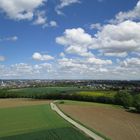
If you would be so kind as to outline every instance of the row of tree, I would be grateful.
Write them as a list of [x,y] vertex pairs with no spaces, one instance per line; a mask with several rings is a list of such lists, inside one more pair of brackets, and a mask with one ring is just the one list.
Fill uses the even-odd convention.
[[115,101],[116,104],[124,106],[124,108],[128,109],[132,107],[135,107],[136,111],[139,112],[140,112],[140,94],[133,95],[126,91],[120,91],[122,92],[118,92],[114,97]]

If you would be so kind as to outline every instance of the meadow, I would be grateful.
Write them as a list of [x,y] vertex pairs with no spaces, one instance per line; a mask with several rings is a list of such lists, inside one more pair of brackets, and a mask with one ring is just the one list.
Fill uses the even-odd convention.
[[55,94],[62,93],[66,93],[79,90],[78,88],[74,87],[39,87],[35,88],[27,88],[13,89],[8,90],[8,93],[18,94],[22,96],[31,96],[38,95],[43,94],[41,95],[46,94],[50,94],[57,93]]
[[77,130],[74,127],[64,120],[54,112],[51,109],[48,103],[46,101],[46,104],[24,106],[6,107],[0,108],[0,140],[49,140],[88,140],[90,139]]
[[0,98],[30,98],[41,99],[52,98],[58,96],[60,94],[65,94],[65,93],[67,94],[75,91],[79,91],[80,90],[76,87],[36,87],[32,88],[25,88],[9,89],[1,89],[0,92]]

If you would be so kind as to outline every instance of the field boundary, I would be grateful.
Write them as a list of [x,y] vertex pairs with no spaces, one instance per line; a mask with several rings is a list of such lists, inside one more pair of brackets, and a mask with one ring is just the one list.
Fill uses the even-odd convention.
[[101,137],[89,129],[75,121],[66,115],[58,108],[56,104],[52,102],[51,104],[50,102],[51,109],[55,111],[56,113],[57,111],[57,115],[58,114],[64,119],[80,130],[90,137],[91,138],[95,140],[105,140],[105,139]]

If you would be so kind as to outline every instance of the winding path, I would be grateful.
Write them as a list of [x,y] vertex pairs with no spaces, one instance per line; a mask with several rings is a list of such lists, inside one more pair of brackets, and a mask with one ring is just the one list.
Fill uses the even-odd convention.
[[55,111],[63,118],[77,128],[83,132],[87,135],[95,140],[104,140],[104,139],[93,132],[87,128],[80,124],[76,122],[69,117],[64,114],[57,106],[55,103],[54,101],[54,103],[50,103],[51,109]]

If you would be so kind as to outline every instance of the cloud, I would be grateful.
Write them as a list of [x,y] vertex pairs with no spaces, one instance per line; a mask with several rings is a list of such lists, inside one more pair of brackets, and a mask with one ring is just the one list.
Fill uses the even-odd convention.
[[101,30],[100,30],[93,36],[85,32],[84,29],[80,28],[66,29],[63,35],[64,36],[57,37],[56,40],[57,43],[64,46],[65,48],[65,52],[71,54],[75,54],[81,56],[86,56],[90,57],[93,55],[91,51],[92,50],[96,50],[100,52],[100,54],[104,55],[105,56],[122,57],[126,57],[128,54],[136,52],[140,52],[140,22],[136,22],[128,20],[117,24],[107,24],[103,26]]
[[119,12],[115,17],[115,19],[110,20],[110,22],[100,27],[100,24],[93,24],[89,27],[92,28],[97,29],[98,27],[97,33],[94,35],[93,40],[93,45],[90,47],[99,51],[101,55],[112,57],[126,57],[130,55],[131,54],[135,54],[139,55],[140,53],[140,31],[139,33],[140,27],[140,21],[139,23],[140,15],[140,0],[136,3],[138,4],[132,10],[125,12]]
[[77,61],[73,59],[63,58],[61,59],[59,59],[58,62],[60,67],[64,69],[70,69],[68,70],[73,69],[78,69],[76,68],[80,69],[78,68],[82,69],[80,68],[86,68],[88,67],[84,64],[80,63]]
[[57,14],[60,15],[64,13],[60,11],[62,10],[60,9],[64,9],[63,8],[73,4],[76,3],[80,3],[80,0],[60,0],[60,4],[56,6],[55,11],[56,9]]
[[115,19],[111,20],[109,21],[113,23],[118,23],[122,22],[126,20],[133,20],[140,19],[140,0],[139,0],[134,8],[134,9],[131,10],[126,12],[119,12],[115,17]]
[[40,78],[43,78],[44,76],[48,76],[48,73],[49,75],[52,71],[52,65],[48,63],[44,63],[33,65],[28,64],[24,63],[16,63],[18,64],[14,64],[9,66],[0,65],[0,69],[1,73],[0,72],[0,77],[9,78],[14,78],[14,79],[18,78],[22,79],[20,78],[38,78],[36,77]]
[[87,58],[82,59],[80,58],[68,58],[64,57],[62,58],[57,60],[50,63],[42,63],[33,65],[31,64],[23,63],[19,63],[7,66],[5,65],[0,65],[0,77],[3,78],[20,78],[18,79],[24,78],[53,79],[80,79],[130,79],[139,79],[139,76],[140,62],[139,58],[128,58],[123,61],[127,61],[127,66],[125,63],[125,65],[120,61],[119,63],[119,61],[115,64],[109,60],[104,59],[96,58],[95,57],[91,59]]
[[99,23],[94,23],[96,24],[91,24],[90,27],[90,29],[94,29],[101,30],[102,29],[102,25]]
[[98,59],[94,57],[90,57],[92,58],[88,58],[87,61],[87,62],[91,64],[102,65],[111,65],[112,63],[112,61],[110,60],[103,60],[98,58]]
[[47,0],[0,0],[0,11],[1,11],[7,15],[7,17],[13,20],[19,21],[20,20],[28,20],[32,21],[33,25],[42,25],[43,28],[48,27],[55,27],[57,26],[57,22],[55,21],[51,21],[47,23],[47,19],[46,12],[45,10],[40,10],[39,8],[45,5],[45,2],[47,2]]
[[81,56],[93,56],[93,54],[92,53],[88,51],[88,45],[89,47],[92,43],[92,37],[81,28],[76,28],[78,29],[72,28],[74,29],[66,29],[63,35],[64,36],[57,37],[56,40],[57,43],[66,47],[65,52],[71,54],[75,54]]
[[[115,22],[110,22],[106,24],[102,25],[98,23],[90,25],[92,29],[96,29],[98,31],[94,35],[87,32],[82,28],[78,28],[66,29],[62,35],[56,38],[56,42],[64,47],[64,51],[59,54],[59,57],[50,63],[45,63],[37,64],[33,65],[24,63],[15,64],[7,66],[5,65],[0,65],[0,77],[15,78],[51,78],[61,79],[65,78],[76,79],[122,79],[139,79],[140,61],[140,26],[140,22],[136,19],[140,18],[133,13],[136,13],[139,6],[139,1],[136,7],[132,10],[127,12],[123,12],[116,15]],[[28,20],[32,19],[32,21],[36,22],[36,25],[40,25],[50,27],[57,27],[57,21],[47,21],[47,19],[44,12],[38,11],[38,7],[43,5],[45,1],[42,0],[41,4],[29,12],[33,14],[30,19],[25,17],[24,18],[18,19],[17,17],[11,19],[18,20],[26,19]],[[47,54],[43,54],[36,52],[32,55],[32,59],[40,61],[38,63],[45,61],[54,60],[52,56]],[[61,13],[61,9],[72,4],[77,2],[65,0],[61,0],[58,9]],[[19,38],[15,36],[1,39],[1,41],[5,40],[10,41],[15,41]],[[27,10],[22,12],[17,12],[25,15]],[[4,61],[5,58],[1,56],[0,61]],[[19,1],[14,0],[18,3],[25,1],[23,0]],[[4,12],[8,15],[6,11]],[[0,4],[2,1],[0,0]],[[122,57],[119,59],[117,58]]]
[[5,41],[17,41],[18,39],[18,37],[16,36],[12,36],[10,37],[0,38],[0,42]]
[[5,57],[4,56],[0,56],[0,62],[5,61]]
[[[56,38],[56,43],[60,44],[60,45],[64,46],[65,56],[58,60],[58,63],[63,76],[64,73],[66,76],[71,75],[71,77],[81,77],[103,79],[139,79],[140,59],[139,60],[140,52],[140,29],[139,14],[138,9],[139,11],[140,0],[134,9],[128,12],[124,12],[117,14],[115,20],[117,21],[105,24],[101,26],[100,23],[93,24],[89,27],[92,29],[97,29],[97,32],[93,35],[87,33],[84,29],[80,28],[66,29],[63,34],[63,35]],[[71,56],[70,58],[66,58],[67,54],[73,54],[77,56]],[[107,59],[108,56],[111,59]],[[122,59],[117,59],[120,57]]]
[[139,67],[140,69],[140,58],[135,57],[133,58],[128,58],[125,60],[121,62],[120,63],[122,67],[136,67],[134,68]]
[[94,77],[95,72],[97,76],[98,75],[102,74],[108,72],[107,66],[112,64],[112,61],[110,60],[105,60],[93,57],[91,58],[79,59],[81,58],[69,58],[63,57],[62,59],[58,59],[58,67],[57,69],[58,73],[63,74],[61,75],[66,74],[66,76],[71,75],[71,76],[75,75],[73,76],[78,77],[84,76],[89,78]]
[[58,26],[56,21],[50,21],[50,26],[53,27],[57,27]]
[[3,11],[10,19],[17,20],[29,20],[33,19],[34,13],[35,15],[35,10],[41,6],[43,5],[46,0],[0,0],[0,7],[1,11]]
[[43,28],[50,27],[58,27],[58,26],[57,22],[53,20],[54,21],[51,21],[47,23],[42,26]]
[[125,57],[129,54],[126,52],[114,53],[112,53],[104,52],[105,57],[106,56],[115,57]]
[[45,25],[47,21],[46,14],[45,16],[45,11],[37,11],[36,13],[36,17],[37,17],[33,23],[35,25]]
[[35,52],[32,56],[32,57],[34,60],[43,61],[53,60],[55,58],[51,56],[46,54],[41,54],[37,52]]
[[65,53],[63,52],[62,52],[58,55],[63,58],[65,57]]
[[110,24],[104,25],[104,26],[101,31],[98,31],[96,35],[95,33],[94,41],[91,47],[91,48],[100,50],[101,52],[107,56],[125,57],[128,53],[136,52],[140,52],[140,31],[139,33],[140,27],[140,22],[136,22],[128,20],[126,21],[125,21],[115,25],[114,24]]

